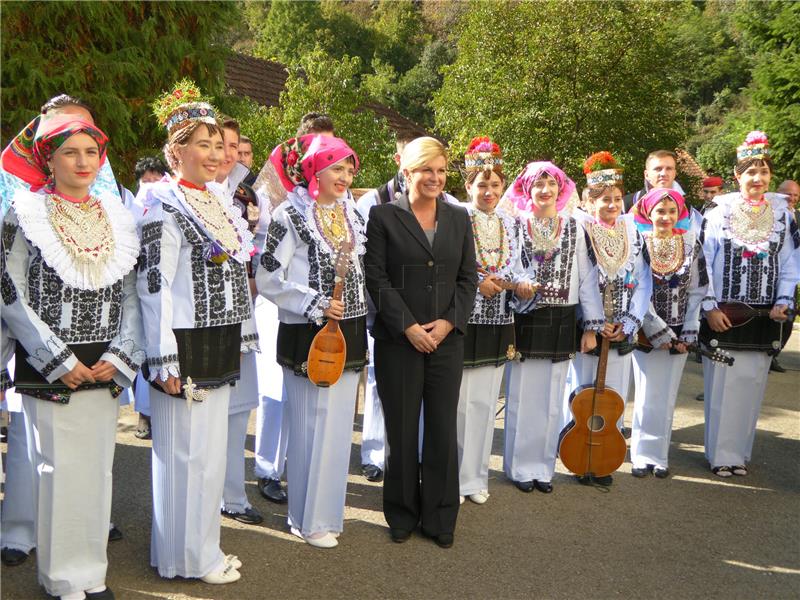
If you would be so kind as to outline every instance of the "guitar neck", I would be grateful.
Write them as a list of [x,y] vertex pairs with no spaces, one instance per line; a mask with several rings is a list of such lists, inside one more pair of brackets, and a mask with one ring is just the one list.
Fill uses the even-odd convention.
[[602,337],[601,346],[596,375],[595,387],[598,392],[603,392],[605,389],[605,383],[608,361],[608,357],[610,346],[610,340],[604,337]]

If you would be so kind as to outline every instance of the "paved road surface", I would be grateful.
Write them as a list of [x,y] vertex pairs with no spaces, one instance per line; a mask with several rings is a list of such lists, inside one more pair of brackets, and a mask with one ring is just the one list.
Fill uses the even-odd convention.
[[[634,479],[626,462],[608,493],[579,485],[559,466],[552,495],[519,493],[502,475],[502,415],[497,421],[492,460],[491,499],[483,507],[466,502],[459,516],[455,546],[445,551],[418,535],[403,545],[391,544],[381,510],[381,486],[366,482],[359,474],[360,423],[355,426],[345,527],[338,549],[328,551],[311,548],[288,534],[285,508],[269,504],[259,496],[253,479],[247,483],[250,500],[267,516],[262,526],[246,526],[223,519],[222,549],[243,559],[242,580],[229,586],[212,586],[196,581],[160,579],[149,565],[150,503],[150,444],[134,438],[135,416],[128,408],[121,413],[115,468],[113,517],[126,538],[109,546],[109,583],[118,598],[136,600],[166,598],[174,600],[308,598],[800,598],[800,468],[800,334],[795,334],[782,358],[787,374],[771,374],[757,433],[750,476],[723,481],[710,473],[703,456],[703,404],[694,400],[702,385],[700,365],[688,362],[679,394],[670,459],[673,476],[666,480]],[[19,568],[2,568],[2,599],[33,599],[45,597],[36,585],[35,558]],[[252,452],[247,452],[248,474],[252,474]],[[253,448],[252,419],[248,447]]]

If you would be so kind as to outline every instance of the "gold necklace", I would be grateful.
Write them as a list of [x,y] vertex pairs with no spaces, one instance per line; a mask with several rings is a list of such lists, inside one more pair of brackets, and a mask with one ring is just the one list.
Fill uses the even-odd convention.
[[611,229],[599,223],[593,223],[590,227],[590,239],[598,261],[609,277],[613,277],[626,262],[628,258],[629,249],[625,223],[618,220]]
[[680,268],[684,260],[684,247],[682,235],[672,235],[668,237],[658,237],[651,235],[646,238],[648,249],[650,256],[650,262],[652,271],[661,276],[672,274]]
[[342,242],[348,240],[348,230],[343,205],[336,201],[332,207],[324,207],[318,203],[314,204],[314,217],[319,230],[333,248],[338,248]]
[[751,206],[743,199],[732,207],[730,218],[731,232],[736,239],[746,244],[759,244],[767,241],[772,233],[774,224],[774,216],[771,204],[767,201],[759,206]]
[[229,254],[237,254],[241,249],[242,240],[233,224],[233,221],[217,198],[207,189],[201,190],[179,185],[189,206],[205,228],[223,248]]
[[561,218],[557,215],[553,217],[548,217],[540,219],[535,217],[530,218],[528,222],[528,228],[533,247],[536,253],[546,254],[552,252],[558,244],[561,231]]
[[115,245],[113,233],[108,216],[99,199],[92,196],[84,202],[76,203],[65,200],[54,194],[47,194],[46,203],[49,222],[61,243],[76,262],[96,266],[104,265],[114,252]]

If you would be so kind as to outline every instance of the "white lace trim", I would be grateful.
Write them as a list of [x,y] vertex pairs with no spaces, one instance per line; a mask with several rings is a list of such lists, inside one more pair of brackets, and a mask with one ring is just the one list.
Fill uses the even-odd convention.
[[[253,235],[249,230],[247,221],[243,219],[234,206],[232,198],[227,195],[219,185],[209,181],[206,186],[220,201],[242,241],[240,251],[230,256],[238,262],[245,263],[249,261],[254,251]],[[161,194],[157,194],[157,190],[153,190],[161,201],[179,210],[190,218],[194,224],[198,226],[210,240],[218,241],[204,226],[201,219],[197,217],[191,207],[185,199],[185,196],[178,185],[177,180],[171,180],[168,187],[172,193],[171,197]],[[169,202],[174,198],[177,202]]]
[[786,228],[785,223],[786,219],[781,220],[781,216],[787,214],[786,203],[782,195],[770,193],[764,194],[767,201],[771,203],[774,214],[773,223],[773,230],[765,241],[755,244],[748,243],[738,239],[733,234],[730,224],[731,209],[736,202],[740,201],[742,197],[739,191],[715,197],[714,202],[720,207],[719,211],[715,210],[711,212],[711,219],[714,215],[721,214],[722,222],[722,230],[724,238],[731,240],[734,247],[738,247],[752,253],[769,253],[770,243],[780,243],[783,233]]
[[139,256],[140,246],[135,224],[131,214],[118,199],[107,194],[99,197],[110,223],[114,240],[114,251],[98,273],[96,264],[91,266],[78,264],[56,234],[49,220],[45,194],[19,190],[12,199],[12,205],[19,224],[27,240],[39,250],[45,263],[54,270],[66,285],[75,288],[87,290],[98,290],[115,284],[133,269]]
[[[643,239],[640,235],[637,235],[637,229],[634,221],[632,215],[622,215],[618,217],[617,222],[622,219],[625,224],[625,234],[627,237],[627,255],[625,261],[617,271],[616,273],[608,274],[598,258],[596,264],[600,273],[608,280],[612,280],[616,278],[624,279],[625,275],[634,270],[636,259],[642,251]],[[577,215],[580,213],[587,214],[580,210],[576,210],[573,216],[577,222],[581,224],[587,230],[595,220],[587,215],[588,219]]]
[[[688,268],[690,269],[693,261],[696,237],[695,233],[691,230],[682,234],[684,247],[684,260],[682,265],[672,273],[664,274],[656,274],[654,271],[653,275],[662,278],[670,278],[674,276],[680,276],[684,274]],[[652,232],[642,232],[642,238],[644,239],[648,236],[652,236]]]

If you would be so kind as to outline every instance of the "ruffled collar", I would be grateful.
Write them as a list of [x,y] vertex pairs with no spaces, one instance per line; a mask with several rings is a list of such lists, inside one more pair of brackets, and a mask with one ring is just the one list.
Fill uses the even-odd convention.
[[[217,184],[210,182],[206,185],[206,189],[218,199],[241,241],[239,251],[227,254],[239,263],[246,263],[251,257],[254,252],[253,235],[249,230],[247,222],[241,216],[240,212],[234,208],[232,198],[223,192],[222,188]],[[177,180],[171,180],[168,185],[172,193],[172,198],[162,198],[162,200],[187,214],[194,224],[201,229],[210,240],[219,243],[211,232],[204,226],[203,221],[195,212],[187,200]]]
[[[610,226],[595,219],[589,215],[581,222],[590,233],[591,242],[593,246],[598,267],[602,274],[607,278],[623,277],[634,270],[636,258],[641,251],[643,240],[637,233],[636,226],[632,216],[623,214],[618,217],[614,226]],[[594,230],[596,229],[602,232],[609,232],[615,228],[619,229],[626,238],[625,251],[625,257],[620,259],[618,268],[613,272],[609,272],[607,264],[602,260],[596,244],[600,241],[595,239]]]
[[47,202],[47,193],[42,191],[35,193],[28,190],[18,190],[14,196],[11,203],[20,226],[25,236],[32,245],[38,249],[45,263],[54,270],[66,285],[75,288],[87,290],[98,290],[115,284],[133,269],[138,258],[140,246],[135,224],[132,215],[117,198],[104,194],[98,198],[109,222],[113,239],[113,249],[109,257],[102,263],[90,266],[76,259],[73,253],[64,244],[51,224]]

